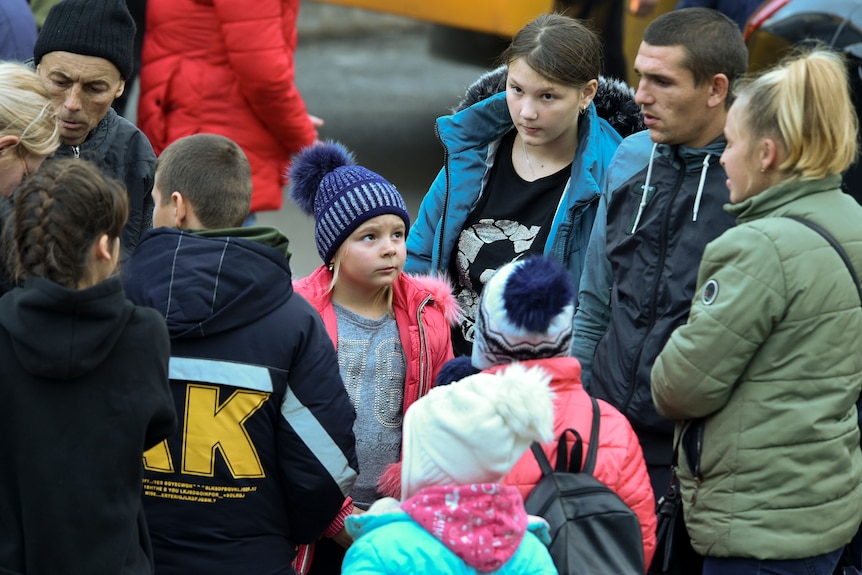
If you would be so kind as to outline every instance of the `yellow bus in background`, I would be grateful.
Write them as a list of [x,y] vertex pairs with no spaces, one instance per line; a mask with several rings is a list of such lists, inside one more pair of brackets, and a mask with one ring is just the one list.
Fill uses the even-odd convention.
[[[491,66],[499,54],[507,45],[509,40],[520,28],[540,14],[548,12],[560,12],[576,18],[591,20],[599,30],[603,30],[610,16],[610,7],[619,0],[313,0],[319,2],[375,11],[414,19],[432,24],[430,35],[430,50],[438,56],[485,66]],[[643,29],[656,16],[671,9],[677,0],[660,0],[654,13],[645,18],[634,16],[628,11],[632,0],[622,0],[624,16],[622,50],[629,67],[628,79],[631,84],[636,80],[630,69]]]
[[328,3],[383,12],[456,28],[507,37],[514,35],[521,27],[540,14],[568,7],[565,5],[601,4],[603,0],[590,0],[586,2],[556,2],[552,0],[316,0]]

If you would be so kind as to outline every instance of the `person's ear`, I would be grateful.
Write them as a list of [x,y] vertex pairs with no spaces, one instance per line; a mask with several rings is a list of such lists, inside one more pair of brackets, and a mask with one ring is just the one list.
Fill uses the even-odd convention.
[[174,226],[179,229],[186,230],[201,230],[206,228],[198,218],[195,212],[194,205],[180,192],[176,191],[171,193],[171,201],[174,207]]
[[579,106],[579,110],[585,110],[596,96],[598,88],[598,79],[592,79],[585,84],[581,100]]
[[170,201],[173,207],[174,223],[174,227],[182,229],[188,217],[189,205],[182,194],[178,190],[171,193]]
[[121,79],[117,89],[115,93],[114,98],[115,99],[119,98],[124,92],[125,88],[125,80]]
[[93,256],[96,261],[112,261],[114,256],[114,244],[108,236],[107,234],[103,234],[94,242],[93,249]]
[[713,76],[708,85],[709,91],[707,103],[708,107],[713,108],[720,107],[724,108],[728,97],[729,97],[730,82],[725,74],[717,74]]
[[777,142],[771,138],[763,138],[760,143],[760,159],[761,173],[771,169],[778,169],[778,165],[780,161],[779,155],[780,149]]
[[20,138],[16,136],[12,135],[5,135],[0,137],[0,152],[4,151],[9,148],[13,148],[19,144]]

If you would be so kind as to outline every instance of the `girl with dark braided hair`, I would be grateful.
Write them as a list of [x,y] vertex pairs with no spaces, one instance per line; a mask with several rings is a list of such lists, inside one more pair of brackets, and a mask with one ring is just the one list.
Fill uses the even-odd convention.
[[151,548],[141,506],[143,452],[163,440],[176,427],[176,414],[168,382],[169,339],[164,320],[155,310],[131,305],[114,273],[119,257],[120,235],[128,216],[128,199],[120,183],[104,179],[99,170],[83,160],[59,159],[43,166],[17,189],[11,218],[14,270],[18,286],[0,298],[0,403],[4,411],[0,426],[0,572],[81,574],[104,573],[151,574]]

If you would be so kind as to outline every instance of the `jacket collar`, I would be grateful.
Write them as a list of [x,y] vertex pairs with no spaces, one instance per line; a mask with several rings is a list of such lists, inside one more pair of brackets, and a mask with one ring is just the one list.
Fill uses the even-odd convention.
[[801,180],[796,178],[775,185],[737,204],[726,204],[723,209],[737,218],[737,223],[743,223],[763,217],[775,211],[785,205],[802,197],[817,193],[839,189],[841,184],[841,176],[836,174],[822,179],[812,180]]
[[726,139],[721,135],[702,148],[695,148],[682,145],[657,144],[656,149],[656,155],[661,156],[665,158],[676,167],[683,167],[687,171],[697,171],[701,169],[704,157],[708,155],[711,157],[710,163],[717,163],[726,146]]
[[[448,155],[458,154],[472,149],[485,148],[484,153],[488,166],[492,163],[501,139],[508,132],[514,128],[505,97],[505,92],[501,92],[483,100],[455,114],[438,118],[437,123],[437,133]],[[572,167],[569,186],[572,181],[584,183],[583,174],[593,174],[597,169],[597,149],[602,139],[602,124],[593,102],[580,119],[578,135],[579,141]],[[569,193],[568,204],[572,205],[595,198],[599,192],[595,178],[589,175],[590,184],[573,186],[573,193]]]

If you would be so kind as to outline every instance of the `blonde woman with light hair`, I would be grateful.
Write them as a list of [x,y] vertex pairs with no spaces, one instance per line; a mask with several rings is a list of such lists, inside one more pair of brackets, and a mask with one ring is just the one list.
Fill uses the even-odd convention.
[[686,526],[694,549],[705,557],[703,575],[792,574],[832,574],[840,559],[858,563],[862,557],[841,556],[862,522],[862,455],[856,405],[862,391],[862,301],[855,269],[862,272],[862,207],[841,190],[841,175],[856,157],[858,123],[851,100],[843,57],[821,47],[798,53],[739,88],[725,125],[727,147],[720,160],[727,173],[730,204],[725,209],[736,216],[738,224],[707,246],[698,274],[698,288],[687,323],[676,329],[658,357],[651,372],[652,397],[659,414],[678,421],[680,479]]
[[23,65],[10,62],[0,62],[0,196],[8,198],[19,184],[38,169],[46,158],[55,152],[59,145],[59,126],[47,91],[38,75]]

